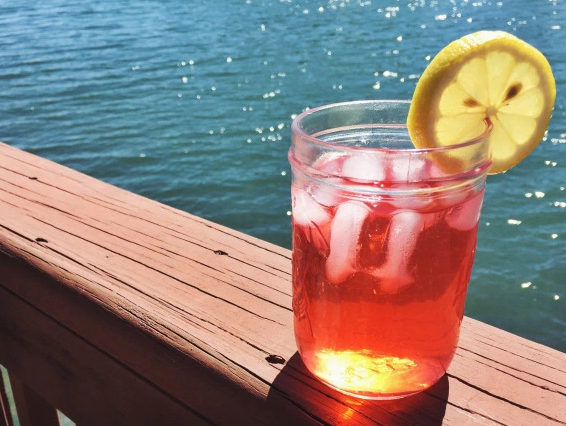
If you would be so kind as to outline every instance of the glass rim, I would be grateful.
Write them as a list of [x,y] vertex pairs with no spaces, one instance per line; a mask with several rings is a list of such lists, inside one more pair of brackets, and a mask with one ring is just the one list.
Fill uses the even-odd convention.
[[[388,99],[390,100],[360,100],[340,102],[323,105],[308,109],[295,117],[291,124],[291,132],[310,142],[323,147],[334,148],[339,147],[344,150],[360,150],[372,152],[383,152],[418,153],[423,154],[445,152],[473,145],[483,140],[490,135],[493,128],[491,120],[487,117],[484,120],[485,126],[484,130],[479,136],[463,142],[455,144],[442,146],[419,148],[415,147],[409,148],[397,148],[344,146],[330,142],[325,141],[309,134],[300,128],[299,123],[303,121],[305,117],[324,110],[350,105],[371,104],[403,104],[410,105],[412,100]],[[373,123],[374,126],[378,128],[401,129],[407,129],[407,124],[406,123]],[[371,125],[372,123],[368,124],[352,125],[340,127],[334,129],[345,129]]]

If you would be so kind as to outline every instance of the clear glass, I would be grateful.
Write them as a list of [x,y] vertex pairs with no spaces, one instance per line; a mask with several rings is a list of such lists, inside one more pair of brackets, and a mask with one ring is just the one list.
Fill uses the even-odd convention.
[[370,399],[393,399],[416,393],[430,387],[444,375],[456,350],[476,244],[476,236],[486,177],[490,162],[487,138],[491,124],[478,130],[479,138],[454,146],[430,149],[414,149],[405,125],[410,102],[400,101],[359,101],[325,106],[306,111],[293,121],[289,160],[292,168],[293,296],[294,326],[298,350],[307,368],[322,381],[347,394]]

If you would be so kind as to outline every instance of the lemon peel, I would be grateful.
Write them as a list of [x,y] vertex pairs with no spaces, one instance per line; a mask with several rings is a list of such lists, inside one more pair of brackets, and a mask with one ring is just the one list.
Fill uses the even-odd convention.
[[463,37],[450,43],[438,53],[425,70],[416,86],[407,121],[410,136],[416,148],[443,147],[458,144],[479,137],[486,129],[486,122],[491,122],[492,127],[488,142],[492,160],[489,174],[503,172],[516,165],[532,152],[544,137],[550,118],[556,95],[555,83],[551,68],[543,54],[531,45],[504,31],[480,31]]

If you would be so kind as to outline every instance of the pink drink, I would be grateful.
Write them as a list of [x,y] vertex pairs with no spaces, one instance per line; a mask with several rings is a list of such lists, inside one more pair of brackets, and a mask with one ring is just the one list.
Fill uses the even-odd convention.
[[452,203],[447,200],[429,203],[412,209],[398,208],[391,204],[354,201],[336,190],[334,205],[326,206],[316,201],[316,190],[293,186],[293,216],[301,219],[293,221],[293,308],[295,315],[295,332],[299,351],[307,367],[323,380],[343,390],[353,392],[362,396],[368,393],[386,394],[390,397],[413,393],[429,387],[443,375],[451,361],[456,348],[473,261],[476,241],[476,232],[483,193],[470,190]]
[[299,352],[307,368],[321,380],[345,393],[367,398],[397,398],[424,390],[440,379],[448,367],[456,350],[476,245],[476,235],[485,183],[485,159],[470,172],[460,171],[455,176],[437,161],[439,157],[429,153],[376,149],[365,152],[339,141],[340,151],[325,140],[318,145],[317,139],[295,134],[289,157],[293,170],[292,202],[293,216],[293,307],[296,340]]

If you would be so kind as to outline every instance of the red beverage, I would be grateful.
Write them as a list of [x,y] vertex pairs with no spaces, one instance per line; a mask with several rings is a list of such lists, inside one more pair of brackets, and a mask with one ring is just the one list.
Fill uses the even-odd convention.
[[403,123],[404,109],[398,103],[367,102],[340,104],[305,113],[295,120],[289,158],[293,171],[292,197],[293,241],[293,303],[295,334],[298,350],[307,368],[319,379],[343,392],[364,398],[387,399],[402,397],[427,389],[443,376],[451,362],[456,349],[475,252],[477,230],[489,157],[482,140],[440,149],[414,150],[402,125],[372,125],[384,112],[384,104]]
[[[477,222],[484,191],[477,193],[470,191],[467,198],[452,205],[428,205],[422,210],[393,209],[388,203],[372,205],[356,201],[344,201],[333,207],[317,206],[329,215],[327,224],[293,224],[293,302],[296,341],[303,360],[310,371],[329,384],[359,396],[381,394],[392,397],[415,393],[432,385],[444,374],[454,355],[464,310],[465,299],[475,251]],[[332,231],[341,231],[334,220],[348,221],[338,210],[358,216],[360,220],[359,235],[333,236]],[[353,259],[337,259],[341,264],[327,265],[337,257],[329,252],[333,250],[348,249]],[[306,191],[293,187],[295,207],[297,197],[312,197]],[[453,227],[450,222],[462,221],[466,215],[468,226]],[[409,230],[398,230],[402,226],[409,226]],[[340,237],[349,241],[332,241]],[[345,223],[345,227],[352,229],[351,223]],[[349,202],[355,207],[348,210]]]

